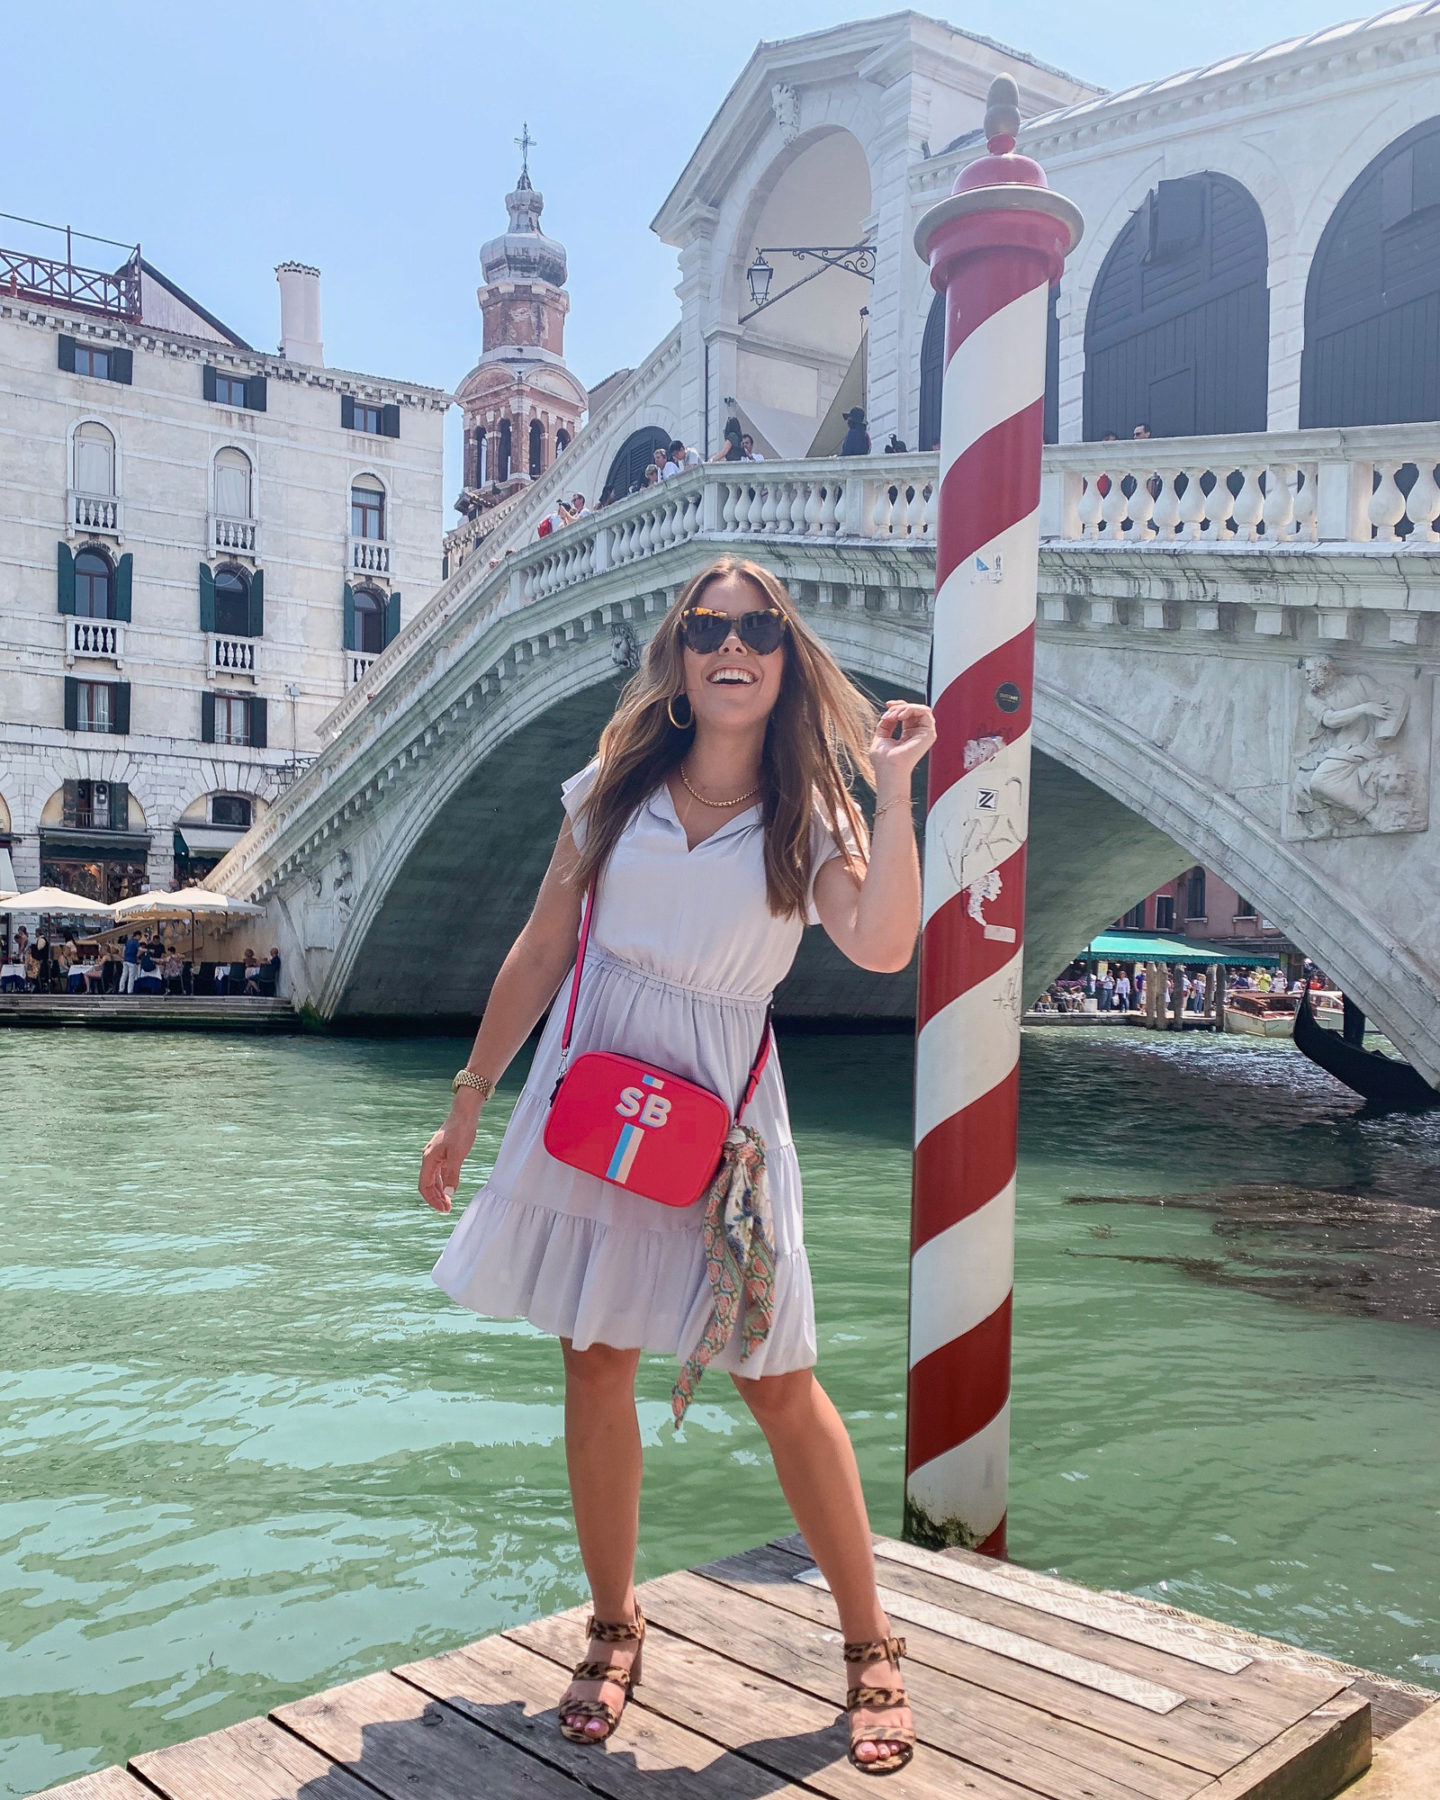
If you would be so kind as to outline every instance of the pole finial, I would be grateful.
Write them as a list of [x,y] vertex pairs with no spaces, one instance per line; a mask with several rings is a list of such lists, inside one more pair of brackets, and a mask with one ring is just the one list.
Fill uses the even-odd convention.
[[1011,75],[1002,73],[995,77],[988,91],[984,127],[988,149],[993,154],[1004,154],[1013,150],[1020,126],[1019,98],[1017,84]]
[[522,179],[528,180],[528,152],[530,147],[538,147],[538,141],[532,138],[528,130],[528,122],[522,124],[522,135],[513,140],[517,147],[522,148]]

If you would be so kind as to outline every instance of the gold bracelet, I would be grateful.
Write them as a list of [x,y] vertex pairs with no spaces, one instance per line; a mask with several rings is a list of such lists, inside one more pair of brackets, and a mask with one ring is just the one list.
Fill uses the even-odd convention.
[[476,1073],[466,1068],[458,1072],[452,1080],[452,1092],[457,1094],[461,1087],[471,1088],[480,1093],[482,1100],[488,1100],[493,1095],[495,1084],[490,1078]]
[[886,812],[897,806],[910,804],[907,798],[897,798],[876,809],[872,819],[877,821]]

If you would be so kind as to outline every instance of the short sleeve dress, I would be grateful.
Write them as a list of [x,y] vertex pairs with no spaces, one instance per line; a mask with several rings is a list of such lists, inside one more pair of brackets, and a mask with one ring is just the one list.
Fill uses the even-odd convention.
[[[817,809],[811,825],[811,894],[807,920],[775,918],[767,905],[760,806],[747,809],[690,850],[667,786],[662,783],[627,824],[601,875],[572,1036],[572,1057],[596,1048],[643,1056],[713,1090],[735,1107],[757,1050],[770,996],[793,962],[806,923],[818,923],[813,901],[814,876],[842,850]],[[712,1307],[702,1239],[703,1199],[685,1209],[663,1206],[552,1159],[541,1141],[549,1100],[556,1079],[565,1005],[553,1006],[489,1178],[472,1198],[432,1271],[436,1284],[457,1303],[491,1318],[522,1318],[582,1349],[597,1344],[674,1354],[683,1364],[700,1342]],[[801,1184],[779,1059],[772,1052],[745,1118],[765,1139],[777,1260],[772,1329],[745,1361],[744,1374],[757,1377],[811,1367],[817,1356],[811,1281],[803,1242]],[[599,766],[593,763],[563,785],[562,798],[579,844],[585,825],[577,816]],[[713,1366],[738,1371],[742,1336],[736,1331]]]

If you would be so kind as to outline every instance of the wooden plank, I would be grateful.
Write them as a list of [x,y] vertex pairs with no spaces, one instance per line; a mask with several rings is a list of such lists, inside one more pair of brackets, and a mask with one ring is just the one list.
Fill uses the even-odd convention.
[[[974,1688],[941,1672],[907,1663],[905,1674],[920,1740],[1054,1800],[1103,1795],[1129,1800],[1154,1788],[1154,1760],[1126,1746],[1111,1744],[1107,1755],[1091,1758],[1099,1734],[1087,1737],[1074,1733],[1062,1744],[1000,1726],[987,1706],[973,1704]],[[833,1618],[807,1623],[735,1594],[723,1608],[717,1608],[707,1583],[692,1575],[680,1574],[646,1585],[646,1612],[672,1632],[750,1668],[810,1692],[816,1699],[838,1704],[845,1680]],[[1204,1783],[1201,1773],[1172,1766],[1165,1792],[1189,1795]]]
[[80,1777],[31,1797],[31,1800],[154,1800],[154,1794],[126,1770],[116,1765]]
[[877,1537],[874,1550],[879,1563],[897,1562],[1003,1599],[1007,1599],[1225,1673],[1238,1673],[1252,1661],[1252,1657],[1169,1627],[1141,1610],[1110,1595],[1096,1595],[1074,1584],[1028,1578],[1031,1572],[975,1555],[942,1554],[897,1540]]
[[[915,1624],[1033,1668],[1047,1671],[1077,1685],[1123,1700],[1163,1716],[1186,1704],[1187,1695],[1097,1661],[882,1585],[876,1587],[880,1604],[892,1621]],[[828,1592],[828,1584],[817,1568],[798,1571],[794,1579]]]
[[1348,1692],[1319,1708],[1216,1782],[1202,1789],[1196,1800],[1327,1800],[1366,1770],[1371,1764],[1371,1734],[1369,1706],[1364,1697]]
[[[637,1692],[637,1704],[685,1726],[768,1770],[835,1800],[876,1800],[876,1777],[863,1775],[844,1760],[848,1733],[836,1705],[743,1667],[723,1656],[652,1626],[646,1642],[645,1682]],[[1035,1800],[1034,1791],[1001,1779],[925,1745],[907,1768],[883,1777],[885,1800]],[[578,1609],[515,1628],[504,1634],[567,1668],[576,1657],[576,1639],[586,1615]],[[770,1793],[769,1781],[755,1786],[758,1798]]]
[[270,1720],[254,1718],[203,1737],[131,1758],[128,1766],[169,1800],[304,1800],[373,1800],[373,1790]]
[[344,1766],[391,1800],[581,1800],[582,1789],[562,1771],[532,1756],[388,1672],[381,1672],[278,1708],[272,1716],[330,1760]]
[[[557,1706],[568,1677],[559,1666],[530,1649],[503,1637],[492,1637],[436,1657],[398,1667],[393,1673],[520,1748],[571,1774],[595,1792],[621,1800],[632,1800],[637,1780],[647,1781],[668,1800],[753,1800],[757,1792],[757,1766],[635,1701],[625,1710],[620,1731],[598,1754],[595,1746],[570,1744],[559,1734]],[[810,1791],[781,1779],[762,1783],[767,1800],[801,1800]]]
[[[918,1628],[907,1631],[910,1657],[906,1678],[915,1663],[924,1664],[1073,1723],[1100,1731],[1117,1740],[1216,1777],[1257,1748],[1260,1740],[1240,1732],[1225,1719],[1208,1717],[1203,1708],[1187,1706],[1163,1717],[1005,1659],[992,1656],[937,1633]],[[708,1564],[698,1573],[771,1606],[836,1628],[833,1601],[817,1589],[793,1581],[796,1558],[770,1546]]]

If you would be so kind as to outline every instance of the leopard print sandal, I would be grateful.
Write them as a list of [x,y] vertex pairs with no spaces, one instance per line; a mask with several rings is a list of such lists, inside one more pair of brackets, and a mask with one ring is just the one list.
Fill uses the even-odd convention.
[[[629,1667],[606,1662],[582,1660],[573,1667],[573,1680],[615,1684],[622,1689],[624,1696],[618,1709],[598,1698],[566,1704],[563,1699],[558,1710],[560,1734],[572,1743],[603,1744],[614,1734],[634,1686],[639,1685],[646,1623],[637,1602],[634,1622],[603,1622],[591,1615],[587,1625],[587,1640],[608,1644],[636,1641],[637,1649]],[[567,1718],[585,1721],[600,1719],[607,1723],[608,1731],[598,1735],[587,1733],[583,1727],[567,1723]]]
[[[892,1710],[910,1705],[905,1687],[883,1688],[866,1685],[863,1681],[847,1689],[845,1710],[851,1717],[851,1735],[847,1753],[849,1762],[866,1775],[888,1774],[904,1768],[913,1758],[916,1735],[911,1727],[856,1726],[854,1715],[863,1708]],[[906,1640],[892,1636],[879,1640],[843,1643],[843,1656],[847,1665],[862,1665],[883,1661],[898,1663],[907,1651]],[[899,1746],[886,1756],[865,1760],[856,1755],[857,1746],[863,1743],[886,1743]]]

